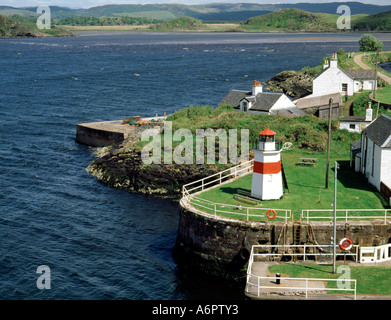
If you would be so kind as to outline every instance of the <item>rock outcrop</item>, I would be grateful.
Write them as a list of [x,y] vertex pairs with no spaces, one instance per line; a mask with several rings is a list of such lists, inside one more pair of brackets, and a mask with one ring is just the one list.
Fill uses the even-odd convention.
[[172,199],[180,199],[182,189],[182,185],[198,180],[226,169],[228,167],[215,164],[153,164],[145,165],[142,161],[141,156],[141,152],[134,149],[130,149],[126,151],[111,147],[106,149],[108,152],[102,154],[88,166],[87,171],[96,178],[100,182],[111,187],[119,188],[147,195],[152,195]]
[[273,77],[269,80],[265,82],[268,90],[273,91],[282,92],[293,99],[297,99],[312,93],[312,82],[314,77],[305,72],[299,71],[300,72],[292,71],[282,71]]

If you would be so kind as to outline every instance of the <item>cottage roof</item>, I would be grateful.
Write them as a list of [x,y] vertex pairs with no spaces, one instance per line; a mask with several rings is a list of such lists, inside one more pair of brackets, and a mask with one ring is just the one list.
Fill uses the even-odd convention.
[[391,148],[391,118],[388,116],[383,114],[362,131],[363,135],[365,135],[374,142],[374,143],[383,148]]
[[[355,69],[344,69],[338,65],[337,68],[344,73],[350,78],[353,80],[371,80],[375,79],[375,70],[369,69],[371,70],[365,69],[367,70]],[[325,69],[314,78],[315,79],[319,77],[324,73],[331,69],[329,67]]]
[[250,110],[255,111],[261,111],[268,112],[274,105],[277,101],[283,94],[281,93],[259,93],[255,96],[252,95],[253,92],[236,90],[231,90],[227,95],[218,105],[228,104],[233,106],[234,108],[239,109],[240,107],[240,102],[244,99],[253,103]]
[[278,114],[290,117],[302,116],[306,115],[306,113],[300,109],[296,107],[289,107],[291,108],[278,109],[274,111],[273,109],[272,112],[274,114]]
[[340,122],[371,122],[372,120],[367,121],[366,118],[366,116],[346,116],[342,118],[341,117]]
[[252,94],[252,92],[247,91],[235,90],[231,90],[227,95],[227,96],[223,98],[223,99],[219,104],[219,105],[223,105],[226,104],[231,105],[235,108],[240,108],[240,101],[244,99],[247,96],[251,96]]
[[251,106],[251,110],[258,111],[269,111],[283,94],[281,93],[260,93],[256,95],[255,100]]
[[371,80],[375,79],[375,70],[359,70],[353,69],[355,70],[349,69],[345,69],[344,71],[351,79],[356,80]]
[[333,99],[333,103],[340,105],[342,104],[342,99],[340,91],[335,93],[320,95],[314,95],[312,94],[310,95],[296,100],[296,107],[303,109],[313,107],[327,106],[328,109],[330,97],[331,98]]

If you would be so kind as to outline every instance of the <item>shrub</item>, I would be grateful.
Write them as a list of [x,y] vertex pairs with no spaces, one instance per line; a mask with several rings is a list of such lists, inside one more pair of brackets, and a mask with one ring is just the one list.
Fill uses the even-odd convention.
[[371,51],[381,51],[383,48],[383,43],[379,40],[377,39],[373,36],[369,34],[364,34],[359,41],[360,47],[360,51],[366,52]]

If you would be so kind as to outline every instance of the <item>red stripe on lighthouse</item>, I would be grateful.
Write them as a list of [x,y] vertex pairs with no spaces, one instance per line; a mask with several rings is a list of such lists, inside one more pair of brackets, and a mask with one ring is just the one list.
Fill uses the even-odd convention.
[[255,173],[264,174],[276,174],[280,172],[281,172],[281,161],[270,163],[266,163],[258,162],[254,161],[254,168],[253,172]]

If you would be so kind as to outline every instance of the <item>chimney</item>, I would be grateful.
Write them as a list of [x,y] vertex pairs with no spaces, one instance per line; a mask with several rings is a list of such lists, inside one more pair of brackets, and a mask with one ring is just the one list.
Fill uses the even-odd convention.
[[371,102],[369,102],[368,107],[366,110],[366,114],[365,121],[367,121],[371,122],[373,119],[373,111],[371,107]]
[[330,63],[330,68],[337,68],[338,66],[338,64],[337,53],[334,53],[331,58]]
[[258,94],[263,92],[262,86],[261,82],[254,80],[254,84],[252,90],[252,95],[255,96]]
[[325,62],[324,60],[323,69],[327,69],[329,66],[329,62],[326,58]]

